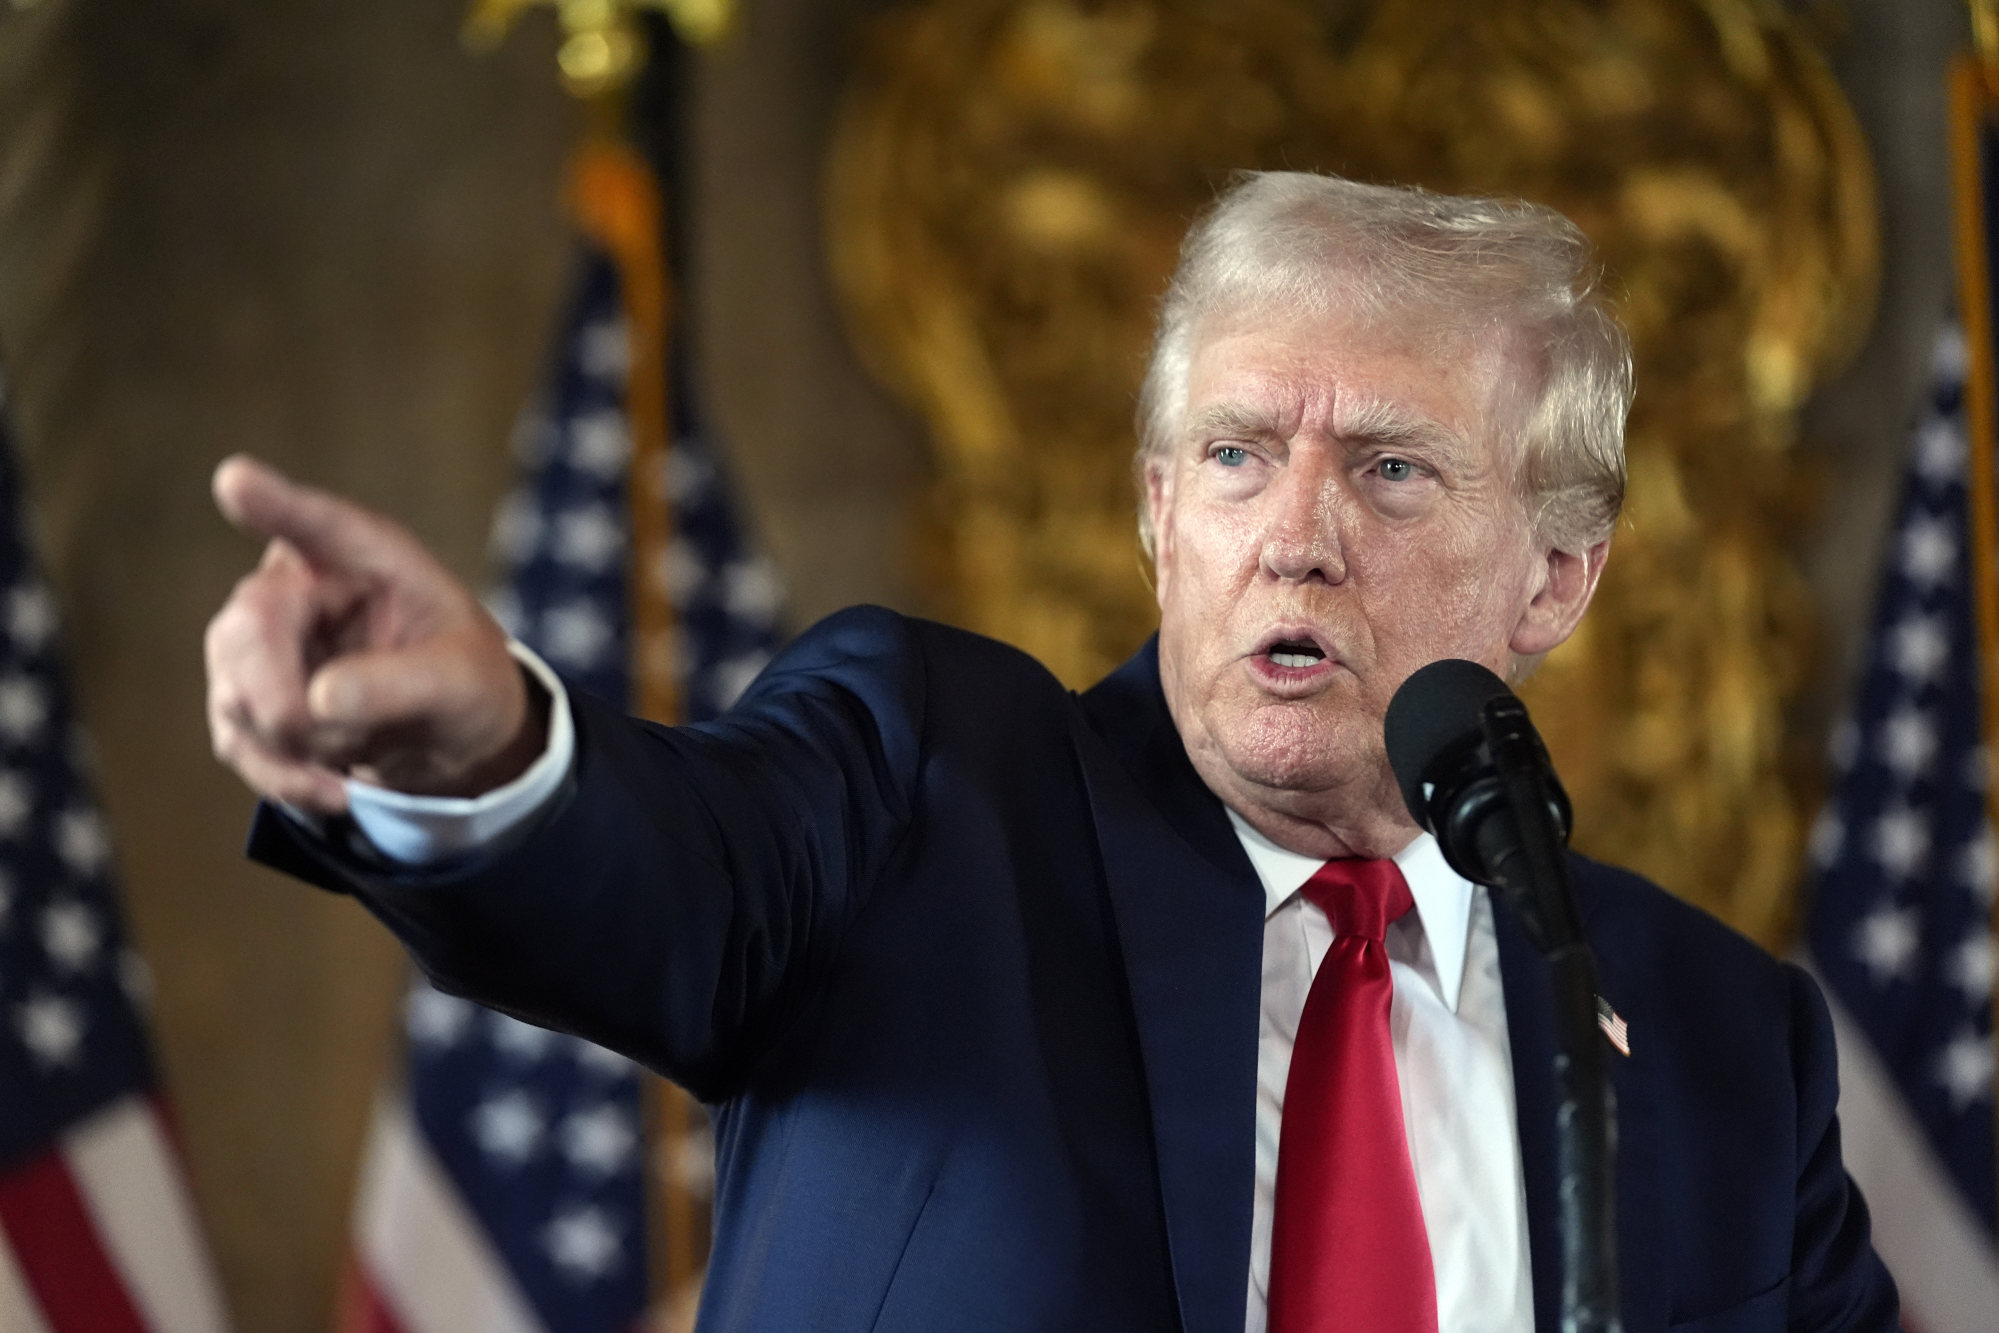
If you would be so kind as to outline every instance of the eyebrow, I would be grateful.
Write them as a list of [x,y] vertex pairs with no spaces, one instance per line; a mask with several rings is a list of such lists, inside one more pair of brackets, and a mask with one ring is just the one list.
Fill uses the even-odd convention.
[[1195,413],[1189,420],[1186,433],[1191,438],[1272,438],[1281,434],[1280,425],[1272,413],[1243,405],[1223,403],[1209,406]]
[[[1338,408],[1333,425],[1333,437],[1346,442],[1360,442],[1462,453],[1470,446],[1463,434],[1432,418],[1409,411],[1386,399],[1369,399]],[[1207,406],[1191,416],[1187,428],[1187,437],[1202,439],[1224,438],[1273,439],[1284,433],[1275,415],[1265,410],[1240,404],[1223,403]]]
[[1470,441],[1460,432],[1431,417],[1411,412],[1388,400],[1370,399],[1337,409],[1333,429],[1334,437],[1346,441],[1363,441],[1382,445],[1426,448],[1460,454],[1469,448]]

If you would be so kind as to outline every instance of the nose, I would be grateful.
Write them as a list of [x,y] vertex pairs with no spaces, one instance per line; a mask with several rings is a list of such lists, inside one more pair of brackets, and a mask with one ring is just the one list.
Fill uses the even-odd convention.
[[1346,572],[1342,542],[1338,482],[1331,469],[1296,450],[1265,492],[1267,511],[1261,562],[1264,569],[1280,581],[1303,582],[1315,577],[1329,583],[1343,582]]

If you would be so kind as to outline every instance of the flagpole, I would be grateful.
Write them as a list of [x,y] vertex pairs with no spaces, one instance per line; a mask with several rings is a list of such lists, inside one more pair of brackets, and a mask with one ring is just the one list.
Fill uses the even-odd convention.
[[626,143],[600,138],[582,145],[573,164],[569,193],[571,209],[582,231],[616,261],[630,344],[626,407],[632,443],[627,491],[631,542],[629,554],[629,608],[634,627],[632,661],[633,711],[647,718],[669,724],[682,719],[679,683],[671,643],[675,611],[655,572],[672,539],[672,512],[663,481],[672,438],[668,372],[672,298],[663,260],[664,219],[658,187],[648,164]]
[[[1967,347],[1965,391],[1970,532],[1979,654],[1980,723],[1989,767],[1999,768],[1999,504],[1995,492],[1995,452],[1999,452],[1999,401],[1995,401],[1995,352],[1990,238],[1987,231],[1984,138],[1995,109],[1995,89],[1999,89],[1999,0],[1970,0],[1976,54],[1956,58],[1950,73],[1950,136],[1953,171],[1954,232],[1959,312]],[[1999,780],[1986,782],[1987,820],[1999,836]],[[1994,1136],[1999,1139],[1999,1074],[1994,1074]],[[1990,925],[1995,953],[1999,953],[1999,908],[1992,910]],[[1992,997],[1994,1042],[1999,1042],[1999,988]]]
[[[672,510],[664,482],[671,446],[669,369],[672,297],[664,263],[664,220],[659,188],[648,163],[626,142],[600,135],[578,149],[569,189],[571,211],[581,230],[617,264],[630,353],[625,402],[632,446],[626,487],[629,531],[627,599],[631,633],[632,710],[644,718],[671,724],[683,716],[674,642],[675,609],[657,574],[673,538]],[[695,1204],[679,1166],[680,1149],[692,1127],[692,1109],[684,1092],[658,1079],[650,1102],[661,1169],[650,1174],[656,1214],[654,1265],[670,1305],[699,1275]]]

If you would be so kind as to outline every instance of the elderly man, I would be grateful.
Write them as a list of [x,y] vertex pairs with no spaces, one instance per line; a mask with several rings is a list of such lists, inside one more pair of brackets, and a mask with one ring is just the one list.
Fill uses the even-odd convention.
[[[1165,305],[1140,408],[1142,531],[1156,562],[1158,639],[1080,697],[1006,646],[876,609],[842,613],[804,635],[719,723],[671,730],[621,719],[506,642],[472,597],[392,524],[237,460],[216,475],[223,511],[271,544],[209,631],[215,748],[263,797],[254,854],[361,901],[398,932],[439,986],[621,1049],[684,1084],[712,1108],[720,1159],[707,1329],[1519,1330],[1555,1327],[1559,1293],[1547,972],[1511,919],[1450,870],[1407,814],[1383,754],[1382,714],[1400,682],[1429,660],[1462,656],[1516,677],[1572,633],[1596,586],[1622,496],[1626,341],[1590,287],[1587,244],[1549,211],[1281,172],[1246,178],[1191,232]],[[1607,994],[1630,1023],[1630,1056],[1613,1057],[1622,1131],[1617,1180],[1626,1329],[1890,1329],[1896,1301],[1839,1156],[1830,1026],[1809,980],[1633,876],[1577,859],[1578,894]]]

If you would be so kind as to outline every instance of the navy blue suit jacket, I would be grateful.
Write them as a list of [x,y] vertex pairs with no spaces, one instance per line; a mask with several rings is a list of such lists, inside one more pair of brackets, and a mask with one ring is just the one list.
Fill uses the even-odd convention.
[[[686,1086],[711,1107],[719,1149],[715,1235],[704,1330],[1167,1330],[1240,1333],[1248,1276],[1264,896],[1219,803],[1193,772],[1165,707],[1151,646],[1086,694],[1074,695],[1018,651],[963,632],[867,608],[837,615],[798,640],[722,721],[674,730],[633,723],[577,695],[578,760],[565,795],[510,847],[437,873],[396,873],[265,810],[251,844],[261,859],[359,898],[392,928],[440,987],[622,1050]],[[1632,1057],[1614,1059],[1621,1137],[1617,1182],[1625,1329],[1889,1329],[1894,1290],[1868,1243],[1867,1212],[1839,1160],[1832,1036],[1823,1002],[1807,977],[1635,876],[1577,858],[1578,893],[1606,995],[1630,1023]],[[1555,1329],[1559,1282],[1552,1130],[1550,995],[1542,963],[1503,912],[1499,942],[1521,1131],[1537,1324]]]

